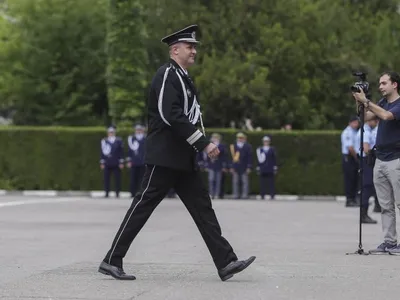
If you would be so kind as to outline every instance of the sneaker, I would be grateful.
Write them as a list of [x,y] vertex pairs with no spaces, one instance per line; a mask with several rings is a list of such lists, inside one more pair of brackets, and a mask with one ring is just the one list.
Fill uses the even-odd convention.
[[399,245],[395,247],[390,249],[389,251],[388,249],[389,254],[394,255],[400,255],[400,243]]
[[[394,249],[397,248],[397,244],[393,244],[385,242],[381,244],[375,249],[373,249],[368,252],[371,254],[389,254],[389,251]],[[400,255],[400,250],[399,253]]]

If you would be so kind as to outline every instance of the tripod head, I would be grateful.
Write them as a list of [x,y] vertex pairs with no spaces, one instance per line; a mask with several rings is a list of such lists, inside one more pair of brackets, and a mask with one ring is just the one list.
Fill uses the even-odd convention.
[[355,71],[357,72],[353,72],[352,75],[359,78],[361,80],[356,82],[350,87],[350,88],[352,92],[361,92],[361,90],[364,92],[368,100],[371,96],[369,92],[369,83],[367,80],[367,74],[363,72],[359,71]]

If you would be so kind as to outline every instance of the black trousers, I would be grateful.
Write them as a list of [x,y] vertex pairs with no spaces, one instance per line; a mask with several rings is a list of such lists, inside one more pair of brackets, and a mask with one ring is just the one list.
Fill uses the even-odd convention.
[[134,197],[138,190],[139,190],[141,182],[142,181],[145,169],[145,166],[143,165],[139,166],[132,166],[130,172],[130,188],[131,196]]
[[361,205],[364,209],[368,210],[369,206],[369,198],[372,196],[376,197],[376,193],[375,188],[373,181],[373,167],[368,165],[367,163],[367,159],[365,156],[363,159],[363,185],[362,190],[363,188],[363,193],[361,201]]
[[119,166],[115,166],[111,167],[105,166],[104,171],[103,169],[104,175],[104,188],[106,195],[107,196],[108,196],[110,191],[110,187],[111,173],[113,173],[115,181],[115,191],[117,196],[119,195],[121,188],[121,170]]
[[344,176],[344,183],[346,199],[347,202],[352,201],[354,201],[357,195],[358,187],[358,164],[356,160],[352,157],[349,155],[342,155],[342,165]]
[[267,193],[267,189],[268,189],[271,199],[274,199],[275,197],[275,177],[274,173],[263,173],[259,175],[260,183],[260,193],[262,198],[264,199],[264,198]]
[[154,210],[167,194],[173,187],[191,215],[201,234],[209,250],[217,269],[221,269],[234,260],[237,260],[237,257],[228,241],[222,236],[221,229],[212,206],[210,196],[199,171],[187,172],[180,171],[158,166],[146,165],[146,169],[140,190],[135,196],[114,239],[113,243],[104,260],[106,262],[116,266],[122,267],[122,260],[125,256],[131,244]]

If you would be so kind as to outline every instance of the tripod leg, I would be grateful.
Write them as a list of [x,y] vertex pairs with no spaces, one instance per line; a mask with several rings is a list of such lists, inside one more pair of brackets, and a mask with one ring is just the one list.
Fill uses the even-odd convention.
[[[360,122],[360,131],[359,158],[360,156],[359,165],[359,186],[363,188],[363,175],[364,171],[363,154],[363,150],[364,122],[364,107],[362,103],[360,103],[358,107],[358,110]],[[369,255],[369,253],[368,253],[363,250],[362,239],[362,205],[360,205],[359,216],[359,241],[358,250],[352,253],[347,253],[347,255],[352,254],[365,255]],[[363,189],[361,189],[360,192],[360,199],[362,199],[363,195]]]

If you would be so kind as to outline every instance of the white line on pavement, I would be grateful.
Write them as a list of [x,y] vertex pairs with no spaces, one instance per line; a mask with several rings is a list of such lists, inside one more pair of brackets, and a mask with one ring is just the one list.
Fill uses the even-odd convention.
[[30,204],[52,203],[68,202],[77,201],[81,200],[82,199],[76,198],[64,198],[62,199],[47,199],[33,200],[15,201],[0,203],[0,208],[3,207],[14,206]]
[[53,190],[35,191],[37,190],[25,190],[21,193],[25,196],[57,196],[57,191]]

